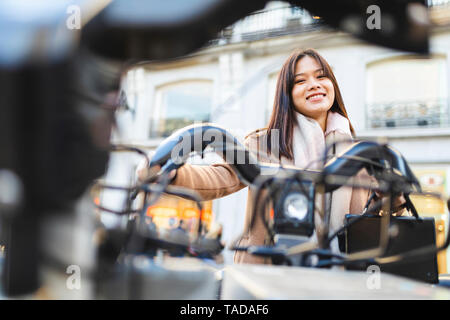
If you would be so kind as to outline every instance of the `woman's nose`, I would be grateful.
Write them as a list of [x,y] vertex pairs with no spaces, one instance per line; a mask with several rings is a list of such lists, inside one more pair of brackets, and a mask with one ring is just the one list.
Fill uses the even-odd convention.
[[309,81],[308,86],[308,90],[312,90],[315,89],[320,88],[320,82],[315,79],[313,79]]

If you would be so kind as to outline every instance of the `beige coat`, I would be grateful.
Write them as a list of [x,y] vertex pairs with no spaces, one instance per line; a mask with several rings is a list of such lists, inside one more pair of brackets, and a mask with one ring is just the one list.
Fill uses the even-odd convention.
[[[230,165],[226,164],[216,164],[208,166],[196,166],[187,164],[177,170],[177,175],[173,183],[175,185],[183,186],[197,191],[205,200],[211,200],[226,196],[245,188],[245,184],[241,183],[238,177]],[[254,203],[252,200],[255,191],[251,186],[248,193],[246,212],[243,235],[237,245],[239,246],[260,245],[269,244],[268,237],[261,216],[258,214],[250,231],[249,228]],[[259,145],[266,135],[267,130],[263,129],[251,133],[245,138],[244,145],[257,156],[258,161],[263,162],[280,164],[279,159],[259,151]],[[369,190],[352,188],[350,204],[343,207],[349,208],[351,213],[361,213],[369,195]],[[265,259],[248,254],[244,252],[236,252],[234,259],[235,263],[269,263],[268,259]],[[349,136],[341,137],[339,132],[335,131],[328,135],[326,139],[327,143],[341,139],[348,139]],[[293,161],[290,161],[283,157],[281,157],[281,164],[286,165],[294,165]],[[342,143],[336,150],[338,154],[345,147]],[[266,217],[269,217],[269,210],[266,210]],[[361,174],[357,175],[362,179]],[[334,205],[339,206],[336,202]]]

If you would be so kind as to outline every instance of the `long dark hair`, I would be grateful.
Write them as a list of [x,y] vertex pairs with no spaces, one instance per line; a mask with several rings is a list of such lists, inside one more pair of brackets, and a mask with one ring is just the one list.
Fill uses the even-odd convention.
[[[293,160],[293,130],[296,123],[295,110],[291,94],[294,84],[296,63],[302,58],[306,56],[314,58],[323,69],[323,74],[332,81],[335,93],[335,99],[329,111],[336,112],[340,114],[348,119],[348,115],[335,77],[331,68],[327,62],[318,52],[313,49],[302,50],[296,51],[290,55],[283,65],[278,76],[273,109],[271,117],[269,121],[267,130],[268,134],[267,145],[269,154],[271,151],[271,130],[275,129],[279,130],[279,157],[283,156],[290,160]],[[349,120],[351,133],[354,135],[354,129]]]

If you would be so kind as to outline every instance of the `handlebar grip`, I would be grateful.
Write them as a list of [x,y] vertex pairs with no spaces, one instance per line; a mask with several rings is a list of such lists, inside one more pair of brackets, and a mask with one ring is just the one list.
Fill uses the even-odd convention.
[[[393,169],[399,177],[403,179],[413,187],[415,187],[419,190],[421,189],[420,184],[404,158],[398,151],[391,147],[386,145],[382,145],[375,142],[367,141],[361,141],[354,144],[341,154],[335,156],[326,163],[323,172],[324,176],[328,175],[355,176],[362,168],[366,168],[370,172],[374,170],[373,174],[376,176],[388,168]],[[388,166],[385,165],[387,161]],[[361,161],[365,159],[367,161]]]
[[231,165],[238,175],[245,183],[250,184],[261,174],[261,168],[253,156],[233,135],[223,128],[219,126],[211,124],[195,124],[181,129],[177,131],[163,141],[156,150],[154,155],[150,163],[150,167],[157,165],[162,167],[167,166],[170,170],[177,169],[186,163],[190,153],[195,151],[201,153],[209,146],[213,148],[217,154],[221,156],[227,163]]

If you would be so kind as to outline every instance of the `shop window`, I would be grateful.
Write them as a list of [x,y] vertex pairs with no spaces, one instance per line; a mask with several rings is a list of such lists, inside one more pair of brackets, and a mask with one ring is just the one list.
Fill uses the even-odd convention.
[[[448,230],[446,230],[447,220],[447,213],[446,202],[442,199],[437,198],[429,195],[411,195],[411,199],[420,217],[432,217],[435,219],[436,235],[436,242],[437,246],[441,246],[444,242]],[[448,169],[445,167],[439,168],[425,166],[413,168],[414,173],[418,179],[421,185],[423,191],[433,193],[446,195],[447,173]],[[437,260],[439,273],[447,273],[447,258],[448,250],[445,250],[438,253]]]
[[152,138],[167,137],[176,130],[194,123],[205,122],[209,122],[210,120],[212,101],[212,82],[208,81],[184,81],[176,83],[165,85],[156,90],[154,106],[151,113],[150,133],[148,137]]
[[[157,203],[149,207],[146,212],[146,217],[150,216],[161,234],[166,230],[174,229],[178,227],[182,228],[190,237],[196,237],[197,235],[199,220],[202,224],[202,233],[207,233],[210,229],[213,220],[212,201],[206,201],[202,202],[203,209],[201,213],[195,202],[177,197],[163,195],[158,201]],[[199,219],[201,215],[201,221]]]

